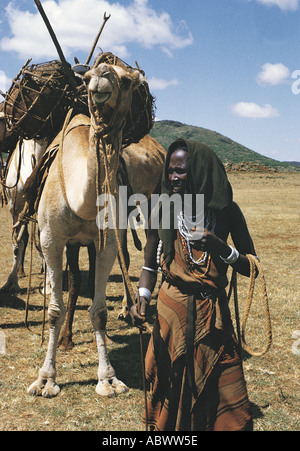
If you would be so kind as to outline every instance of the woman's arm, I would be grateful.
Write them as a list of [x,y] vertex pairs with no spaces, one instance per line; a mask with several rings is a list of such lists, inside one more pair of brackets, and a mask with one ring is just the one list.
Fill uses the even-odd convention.
[[236,248],[240,253],[240,257],[236,263],[232,265],[235,270],[241,274],[248,276],[250,275],[250,266],[246,254],[256,255],[254,245],[248,229],[247,223],[241,210],[237,204],[233,202],[232,207],[232,212],[230,224],[230,231],[233,243]]
[[[202,239],[195,243],[195,248],[218,254],[225,264],[229,264],[239,273],[246,276],[250,276],[250,266],[246,254],[250,254],[255,255],[255,251],[252,239],[248,230],[247,224],[243,214],[239,207],[236,203],[233,203],[226,212],[227,221],[229,225],[229,232],[231,235],[235,248],[238,252],[238,254],[234,252],[230,246],[223,240],[208,230],[204,230]],[[235,254],[232,259],[227,260],[233,254]]]
[[158,230],[152,230],[150,226],[147,235],[147,242],[145,247],[144,256],[144,263],[140,277],[139,282],[140,311],[138,313],[137,304],[133,305],[130,310],[131,317],[134,324],[138,325],[144,322],[147,309],[149,303],[151,299],[151,295],[155,287],[157,279],[157,273],[158,265],[156,260],[158,244],[159,243]]

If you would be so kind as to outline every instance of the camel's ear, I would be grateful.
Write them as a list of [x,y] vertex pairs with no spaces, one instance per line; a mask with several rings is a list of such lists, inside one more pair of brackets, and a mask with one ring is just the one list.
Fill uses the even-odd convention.
[[139,87],[142,83],[147,81],[145,76],[138,70],[135,70],[132,75],[133,87],[133,89],[135,89]]
[[122,78],[122,86],[125,91],[132,87],[132,91],[133,90],[139,87],[145,80],[146,82],[146,78],[142,75],[140,71],[136,70],[129,75],[124,75]]

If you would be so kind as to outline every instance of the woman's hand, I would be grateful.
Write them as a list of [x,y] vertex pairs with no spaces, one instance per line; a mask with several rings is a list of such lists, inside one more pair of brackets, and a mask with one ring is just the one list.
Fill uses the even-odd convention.
[[[213,252],[218,254],[224,258],[228,257],[231,252],[230,248],[222,239],[218,238],[215,234],[208,230],[206,229],[201,231],[197,230],[194,236],[199,236],[199,239],[195,240],[192,239],[190,242],[195,249],[209,252],[209,253]],[[201,234],[203,236],[200,238]]]
[[140,312],[138,311],[139,309],[138,303],[135,304],[131,307],[130,312],[131,319],[134,326],[140,326],[145,322],[148,305],[147,299],[141,296],[140,299]]
[[[209,253],[213,252],[225,259],[229,257],[231,253],[231,248],[221,239],[209,230],[205,229],[202,233],[202,238],[197,240],[191,241],[193,248],[198,250],[205,251],[209,252]],[[250,273],[250,269],[249,262],[246,256],[240,253],[238,259],[230,265],[239,273],[248,277],[249,277]]]

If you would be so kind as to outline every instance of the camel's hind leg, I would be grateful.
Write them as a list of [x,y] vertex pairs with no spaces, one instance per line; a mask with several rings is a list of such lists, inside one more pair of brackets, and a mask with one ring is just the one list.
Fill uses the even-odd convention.
[[66,321],[59,340],[59,346],[65,350],[69,350],[73,348],[74,344],[72,340],[72,329],[73,321],[76,305],[78,299],[81,283],[81,275],[79,265],[79,256],[80,244],[71,245],[67,243],[67,258],[69,269],[69,291],[67,313],[66,317]]
[[[41,395],[46,398],[50,398],[56,396],[61,391],[56,383],[56,364],[55,366],[57,345],[60,330],[65,317],[65,308],[62,296],[62,257],[65,243],[57,240],[42,240],[45,233],[41,233],[41,242],[43,254],[44,254],[51,286],[51,298],[48,310],[49,329],[49,340],[47,353],[43,367],[40,369],[38,378],[28,389],[28,393],[35,396]],[[43,244],[43,241],[52,243],[48,246]]]

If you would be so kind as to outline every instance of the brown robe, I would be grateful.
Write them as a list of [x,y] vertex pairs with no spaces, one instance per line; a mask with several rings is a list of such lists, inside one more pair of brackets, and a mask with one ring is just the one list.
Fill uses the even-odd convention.
[[[151,388],[147,406],[148,423],[152,431],[233,431],[252,430],[251,408],[248,398],[241,360],[237,351],[237,345],[231,320],[225,288],[227,284],[226,268],[217,256],[209,255],[202,265],[193,265],[187,257],[187,252],[184,241],[178,233],[175,242],[175,256],[168,269],[164,263],[162,254],[161,264],[165,279],[160,289],[157,304],[157,316],[147,352],[145,365],[147,378]],[[202,256],[202,252],[193,250],[193,256],[196,261]]]

